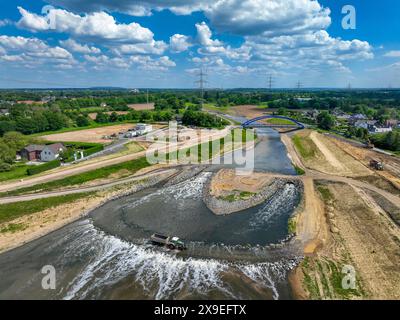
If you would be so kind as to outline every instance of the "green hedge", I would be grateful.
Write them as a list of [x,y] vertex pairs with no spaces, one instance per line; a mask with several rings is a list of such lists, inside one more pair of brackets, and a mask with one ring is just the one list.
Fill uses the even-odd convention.
[[86,157],[95,153],[100,152],[104,150],[104,145],[99,144],[95,146],[88,149],[84,150],[84,156]]
[[44,164],[33,167],[28,169],[27,171],[28,175],[34,175],[59,167],[61,164],[60,160],[54,160]]

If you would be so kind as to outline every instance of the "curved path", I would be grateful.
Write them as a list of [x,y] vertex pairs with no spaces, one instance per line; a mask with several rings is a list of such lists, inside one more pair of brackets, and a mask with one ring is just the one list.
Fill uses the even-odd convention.
[[73,194],[93,192],[102,190],[132,182],[138,181],[160,175],[168,173],[172,175],[177,172],[177,168],[169,168],[165,169],[157,169],[142,175],[133,176],[115,181],[108,183],[101,184],[93,186],[74,188],[75,189],[70,189],[40,193],[31,194],[9,197],[0,198],[0,204],[14,203],[16,202],[27,201],[46,198],[50,197],[63,196]]

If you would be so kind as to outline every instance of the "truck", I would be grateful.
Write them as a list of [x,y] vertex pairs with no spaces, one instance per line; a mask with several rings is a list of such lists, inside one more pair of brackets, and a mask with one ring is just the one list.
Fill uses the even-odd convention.
[[184,243],[180,238],[176,237],[167,236],[160,234],[153,234],[150,239],[153,245],[164,246],[171,250],[178,250],[183,251],[181,250],[186,250],[186,247]]
[[370,167],[371,167],[376,170],[381,171],[385,170],[384,169],[384,166],[382,162],[374,159],[371,159],[370,162]]

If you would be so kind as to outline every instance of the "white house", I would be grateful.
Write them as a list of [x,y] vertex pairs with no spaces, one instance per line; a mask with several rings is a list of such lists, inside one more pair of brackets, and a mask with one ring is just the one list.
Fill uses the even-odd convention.
[[374,134],[383,133],[387,133],[392,131],[394,130],[390,127],[380,127],[373,125],[368,127],[369,133]]
[[43,150],[41,151],[41,155],[40,157],[41,161],[46,162],[52,161],[58,159],[61,153],[62,152],[67,150],[65,146],[61,143],[58,143],[54,144],[45,146]]

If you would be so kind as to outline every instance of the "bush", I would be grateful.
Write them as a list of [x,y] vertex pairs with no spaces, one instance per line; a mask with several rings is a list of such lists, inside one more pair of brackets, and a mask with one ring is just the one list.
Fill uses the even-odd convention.
[[1,162],[0,165],[0,172],[7,172],[11,171],[12,166],[11,165],[7,163]]
[[104,145],[100,144],[96,144],[96,145],[92,147],[85,150],[84,151],[84,156],[86,157],[95,153],[100,152],[104,150]]
[[27,171],[28,175],[34,175],[59,167],[61,164],[60,160],[54,160],[44,164],[30,168]]

